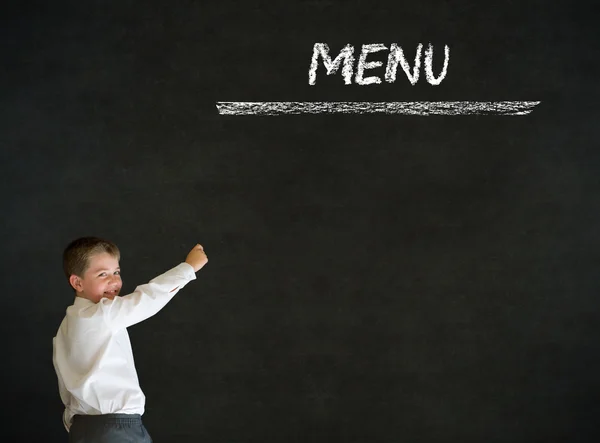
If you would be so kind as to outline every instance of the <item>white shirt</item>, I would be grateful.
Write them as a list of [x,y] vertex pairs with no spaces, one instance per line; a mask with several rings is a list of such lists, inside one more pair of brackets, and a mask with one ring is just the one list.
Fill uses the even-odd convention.
[[145,284],[138,286],[133,293],[112,299],[102,298],[97,304],[82,297],[75,297],[74,303],[66,309],[66,314],[53,340],[53,363],[57,375],[60,395],[65,407],[62,423],[69,432],[74,414],[93,415],[113,413],[144,414],[145,397],[139,385],[127,328],[152,316],[165,306],[179,290],[196,277],[193,267],[184,262]]

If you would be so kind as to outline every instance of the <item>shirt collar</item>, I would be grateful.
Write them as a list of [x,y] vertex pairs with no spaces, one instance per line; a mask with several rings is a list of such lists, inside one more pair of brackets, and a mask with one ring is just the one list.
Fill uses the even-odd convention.
[[73,304],[75,306],[86,306],[94,303],[85,298],[76,296]]

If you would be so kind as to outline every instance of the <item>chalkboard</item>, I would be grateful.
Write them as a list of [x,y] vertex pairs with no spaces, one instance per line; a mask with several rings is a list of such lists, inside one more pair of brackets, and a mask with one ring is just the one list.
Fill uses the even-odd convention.
[[592,2],[308,1],[147,2],[122,0],[73,2],[15,2],[2,14],[0,151],[2,167],[5,373],[3,441],[67,441],[52,360],[52,339],[73,296],[62,274],[61,251],[75,238],[92,235],[111,239],[122,251],[123,294],[183,261],[198,241],[206,248],[210,263],[159,314],[129,329],[140,383],[147,397],[144,422],[155,442],[568,442],[599,442],[600,266],[599,29]]

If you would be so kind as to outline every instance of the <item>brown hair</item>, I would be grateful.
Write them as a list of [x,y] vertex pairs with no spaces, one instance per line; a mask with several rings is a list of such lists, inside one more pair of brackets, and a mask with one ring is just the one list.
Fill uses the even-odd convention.
[[96,254],[105,252],[110,254],[118,260],[120,259],[120,252],[117,246],[110,241],[95,237],[84,237],[72,241],[65,249],[63,255],[63,268],[66,277],[68,281],[71,275],[76,275],[82,277],[86,271],[89,265],[89,258]]

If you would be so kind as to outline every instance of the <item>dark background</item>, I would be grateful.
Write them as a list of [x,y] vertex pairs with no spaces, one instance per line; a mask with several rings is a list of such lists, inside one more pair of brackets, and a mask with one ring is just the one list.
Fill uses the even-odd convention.
[[[129,329],[140,381],[147,398],[145,424],[156,442],[600,442],[600,281],[597,270],[600,260],[599,45],[600,29],[591,2],[293,1],[148,2],[110,1],[4,3],[0,29],[0,135],[4,332],[3,442],[67,441],[56,378],[52,365],[52,339],[73,296],[62,273],[61,253],[70,240],[89,234],[109,238],[121,247],[124,294],[182,261],[197,241],[204,245],[211,262],[156,316]],[[482,100],[541,100],[529,116],[442,116],[420,117],[375,115],[219,116],[216,101],[329,101]],[[344,86],[341,73],[327,78],[321,65],[315,86],[308,86],[308,70],[314,42],[328,43],[334,56],[347,42],[355,45],[357,58],[363,43],[397,43],[413,56],[418,42],[434,44],[434,72],[439,72],[445,43],[451,47],[447,78],[436,88],[422,80],[412,87],[399,67],[396,84]],[[386,61],[387,51],[368,59]],[[384,67],[367,73],[384,77]]]

